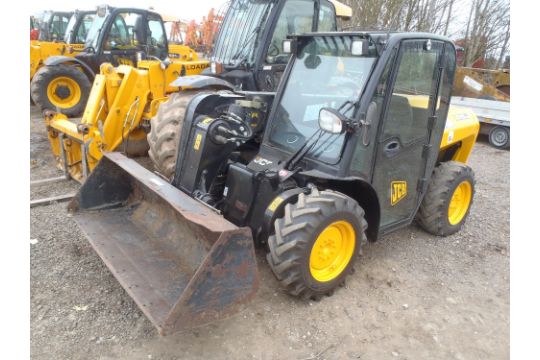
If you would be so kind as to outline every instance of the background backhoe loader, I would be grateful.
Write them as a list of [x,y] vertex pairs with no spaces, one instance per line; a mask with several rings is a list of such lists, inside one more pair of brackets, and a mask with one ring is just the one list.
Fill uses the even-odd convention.
[[[123,150],[132,155],[145,155],[148,148],[145,135],[151,128],[155,129],[148,138],[151,148],[150,156],[155,160],[157,168],[171,169],[176,158],[177,131],[171,131],[182,118],[184,109],[174,109],[170,112],[158,112],[159,105],[171,94],[170,104],[185,104],[198,92],[218,89],[275,90],[290,54],[281,53],[281,43],[289,32],[322,31],[336,30],[336,16],[351,16],[342,6],[341,13],[336,13],[333,3],[325,0],[269,0],[261,1],[235,0],[231,4],[217,38],[212,59],[212,72],[207,61],[145,61],[137,63],[137,67],[121,65],[114,69],[114,63],[102,65],[101,72],[96,78],[80,124],[74,124],[61,114],[47,113],[46,120],[51,147],[60,167],[71,177],[80,181],[93,169],[105,151]],[[196,74],[206,70],[209,75],[198,77],[181,88],[172,81],[187,75]],[[97,39],[107,39],[107,34],[103,33]],[[80,56],[87,56],[84,51]],[[125,146],[119,147],[122,142]]]
[[67,207],[87,238],[117,279],[162,334],[224,318],[252,299],[259,283],[254,250],[256,245],[266,250],[268,263],[283,288],[293,296],[316,299],[330,294],[346,280],[366,242],[410,224],[415,218],[426,231],[443,236],[458,232],[467,218],[473,198],[475,181],[472,169],[466,165],[480,127],[474,114],[466,109],[449,110],[457,54],[450,39],[426,33],[328,32],[293,36],[283,42],[284,53],[293,53],[276,92],[231,91],[198,93],[185,105],[168,101],[170,113],[185,106],[178,147],[174,175],[171,183],[119,153],[106,153]]
[[139,60],[152,58],[165,62],[172,50],[174,61],[197,61],[197,54],[187,46],[175,45],[173,49],[169,49],[161,15],[144,9],[124,8],[113,8],[104,6],[98,8],[94,20],[89,28],[80,51],[70,56],[59,54],[55,56],[49,56],[42,62],[43,66],[34,75],[31,82],[31,97],[41,110],[53,110],[74,117],[83,113],[94,78],[101,64],[107,62],[117,66],[121,64],[135,66]]

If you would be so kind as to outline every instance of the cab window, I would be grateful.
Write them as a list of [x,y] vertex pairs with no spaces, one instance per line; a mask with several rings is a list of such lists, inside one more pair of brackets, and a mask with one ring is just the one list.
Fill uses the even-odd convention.
[[427,135],[428,108],[437,71],[438,58],[440,50],[434,46],[429,50],[423,49],[424,41],[403,41],[400,62],[397,75],[386,115],[382,139],[387,139],[391,137],[398,137],[403,144],[410,144]]
[[78,28],[75,40],[75,43],[84,43],[86,39],[88,32],[94,18],[94,14],[86,14],[83,19],[81,23]]
[[64,36],[69,22],[69,17],[61,15],[55,14],[57,15],[54,15],[50,24],[50,35],[52,40],[62,41],[64,40]]
[[330,5],[322,4],[321,5],[319,13],[318,26],[317,32],[326,32],[335,31],[337,27],[336,23],[336,19],[334,9]]
[[110,28],[105,41],[104,48],[106,50],[138,50],[143,42],[144,41],[143,34],[143,29],[142,25],[143,19],[142,15],[137,13],[121,13],[116,16]]
[[166,58],[168,53],[166,38],[162,22],[159,18],[153,15],[149,15],[148,20],[147,34],[147,38],[146,43],[148,47],[148,55],[155,56],[161,59]]
[[273,36],[268,48],[266,59],[266,63],[271,64],[286,64],[288,60],[288,54],[283,53],[282,44],[283,42],[289,34],[300,34],[312,31],[313,25],[313,19],[315,11],[314,1],[308,0],[290,0],[285,5],[276,25]]

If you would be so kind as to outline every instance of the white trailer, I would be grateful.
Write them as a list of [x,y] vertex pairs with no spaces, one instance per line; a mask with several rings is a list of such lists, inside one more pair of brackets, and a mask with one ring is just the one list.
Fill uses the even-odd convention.
[[504,149],[510,146],[510,102],[463,97],[452,97],[451,102],[452,105],[466,107],[472,109],[477,116],[481,124],[480,133],[488,135],[489,142],[493,147]]

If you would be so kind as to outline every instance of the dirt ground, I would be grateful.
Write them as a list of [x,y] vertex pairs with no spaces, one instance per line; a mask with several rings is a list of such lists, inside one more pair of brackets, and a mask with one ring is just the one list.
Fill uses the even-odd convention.
[[[161,337],[101,261],[66,212],[66,203],[31,208],[31,357],[35,359],[347,359],[509,359],[509,152],[494,149],[482,138],[476,146],[470,163],[476,174],[477,183],[475,199],[469,219],[461,232],[446,238],[435,238],[413,225],[367,246],[364,257],[359,260],[357,270],[335,294],[318,302],[303,302],[282,293],[262,254],[258,253],[261,287],[256,298],[243,312],[229,319],[196,329]],[[62,175],[54,167],[42,119],[36,110],[32,109],[31,132],[31,180]],[[31,199],[74,192],[78,186],[75,182],[32,186]]]

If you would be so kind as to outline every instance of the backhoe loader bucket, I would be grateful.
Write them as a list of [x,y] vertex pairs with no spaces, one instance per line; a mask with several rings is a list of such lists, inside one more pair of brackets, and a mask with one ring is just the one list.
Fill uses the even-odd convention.
[[249,228],[240,228],[227,221],[215,211],[174,187],[156,175],[119,153],[106,153],[69,205],[68,209],[96,251],[120,283],[162,335],[221,319],[240,310],[241,306],[253,299],[258,287],[258,274],[251,232]]

